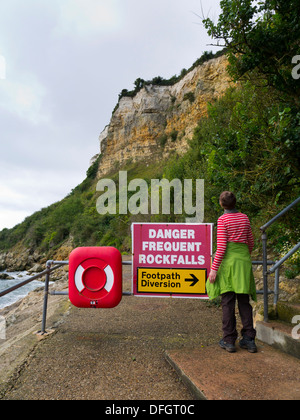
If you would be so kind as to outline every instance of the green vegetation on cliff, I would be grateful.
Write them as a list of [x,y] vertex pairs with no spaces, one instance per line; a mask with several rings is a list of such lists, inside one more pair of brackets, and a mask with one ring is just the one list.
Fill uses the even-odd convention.
[[[168,179],[205,179],[205,222],[215,222],[220,214],[218,199],[221,190],[232,190],[236,192],[241,210],[248,212],[254,226],[258,245],[260,239],[259,227],[279,211],[300,195],[299,172],[300,152],[299,148],[300,128],[300,112],[276,98],[276,93],[267,88],[257,88],[248,82],[237,87],[229,89],[223,98],[208,106],[208,116],[200,120],[191,142],[189,151],[183,156],[174,155],[164,162],[128,164],[111,172],[107,177],[115,181],[118,188],[119,169],[128,170],[128,181],[138,178],[145,179],[150,188],[150,180],[164,177]],[[37,248],[45,252],[52,252],[71,236],[75,246],[106,245],[113,245],[124,251],[130,252],[130,224],[136,221],[163,221],[178,222],[184,220],[185,215],[180,216],[172,214],[168,216],[98,215],[96,208],[96,201],[100,194],[96,190],[97,180],[95,165],[88,170],[86,179],[63,200],[29,217],[21,224],[10,230],[5,230],[0,233],[0,250],[9,249],[22,239],[27,247]],[[299,236],[299,214],[295,209],[269,232],[271,237],[276,238],[274,242],[279,253],[286,244],[294,244]]]
[[[297,198],[300,194],[300,111],[288,103],[277,98],[276,93],[268,88],[259,88],[247,82],[235,88],[230,88],[220,100],[208,106],[208,116],[200,121],[191,142],[189,151],[182,157],[174,157],[166,167],[165,173],[168,178],[192,179],[196,177],[205,179],[205,200],[206,218],[212,216],[211,221],[215,222],[215,216],[220,213],[218,199],[221,191],[230,190],[236,193],[240,210],[248,213],[252,220],[257,239],[260,240],[259,227]],[[297,243],[300,237],[299,220],[299,209],[294,209],[270,230],[270,237],[274,239],[273,245],[280,252],[284,245]]]
[[[205,179],[205,221],[215,223],[220,215],[218,200],[220,192],[224,190],[233,190],[237,196],[240,210],[248,213],[252,221],[258,248],[260,243],[259,227],[300,195],[300,121],[299,92],[300,80],[292,77],[293,64],[291,55],[300,50],[299,3],[292,1],[271,1],[261,2],[255,8],[250,0],[221,1],[223,12],[217,25],[206,19],[206,26],[212,36],[225,41],[230,62],[229,72],[239,82],[217,101],[209,104],[207,116],[201,119],[190,141],[190,148],[184,156],[172,155],[166,161],[130,163],[111,171],[106,177],[114,180],[118,187],[119,170],[128,170],[128,181],[138,178],[146,180],[150,187],[150,179]],[[26,218],[24,222],[10,230],[4,229],[0,234],[0,251],[8,250],[21,241],[28,247],[42,251],[50,255],[70,237],[74,246],[114,245],[124,252],[131,252],[130,227],[132,222],[142,221],[163,222],[182,222],[186,215],[153,216],[137,215],[98,215],[96,208],[96,201],[100,194],[96,191],[98,166],[101,158],[87,171],[87,178],[63,200]],[[300,240],[299,209],[295,209],[270,229],[269,236],[275,253],[285,252]],[[299,271],[300,257],[294,257],[292,271]],[[142,88],[142,79],[137,79],[136,88]],[[282,39],[285,43],[280,42],[274,47],[274,39]],[[298,19],[290,19],[293,12]],[[291,25],[297,23],[293,32]],[[124,90],[123,95],[131,93]],[[163,149],[164,144],[157,144]],[[269,63],[276,63],[276,67]]]

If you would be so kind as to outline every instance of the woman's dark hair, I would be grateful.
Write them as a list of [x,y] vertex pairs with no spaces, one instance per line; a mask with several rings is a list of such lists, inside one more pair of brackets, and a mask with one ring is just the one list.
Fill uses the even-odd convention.
[[226,191],[220,195],[220,202],[223,208],[227,210],[231,210],[235,208],[236,204],[236,199],[235,195],[232,192]]

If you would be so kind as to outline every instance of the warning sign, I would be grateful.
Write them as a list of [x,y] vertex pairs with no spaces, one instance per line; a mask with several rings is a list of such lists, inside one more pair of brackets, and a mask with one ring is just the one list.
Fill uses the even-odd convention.
[[212,240],[213,224],[132,224],[133,251],[133,291],[136,296],[157,296],[192,297],[206,299],[207,297],[205,285],[206,285],[207,276],[210,271],[212,256]]

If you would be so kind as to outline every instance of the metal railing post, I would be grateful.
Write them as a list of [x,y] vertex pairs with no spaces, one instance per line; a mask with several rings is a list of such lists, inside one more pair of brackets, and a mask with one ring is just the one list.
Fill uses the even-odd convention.
[[45,284],[44,295],[43,315],[42,322],[41,335],[45,335],[46,333],[46,323],[47,313],[48,299],[49,291],[50,273],[51,263],[52,262],[48,261],[46,266],[48,271],[46,274]]
[[264,296],[264,321],[268,323],[268,271],[267,250],[267,234],[264,230],[262,236],[263,257],[263,276]]
[[274,305],[276,308],[279,298],[279,268],[277,268],[275,272],[275,277],[274,294]]

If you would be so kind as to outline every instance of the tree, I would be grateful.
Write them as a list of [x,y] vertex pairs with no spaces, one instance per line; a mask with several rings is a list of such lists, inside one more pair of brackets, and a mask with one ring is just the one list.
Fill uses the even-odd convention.
[[257,80],[259,75],[263,77],[269,85],[291,97],[299,108],[300,86],[299,80],[292,76],[295,58],[300,52],[300,0],[267,0],[263,1],[243,0],[221,0],[222,12],[216,25],[210,18],[203,19],[204,25],[211,37],[216,40],[224,40],[230,64],[229,72],[235,81],[247,76]]
[[140,78],[138,78],[134,83],[135,87],[135,91],[137,92],[143,88],[145,84],[145,80]]

